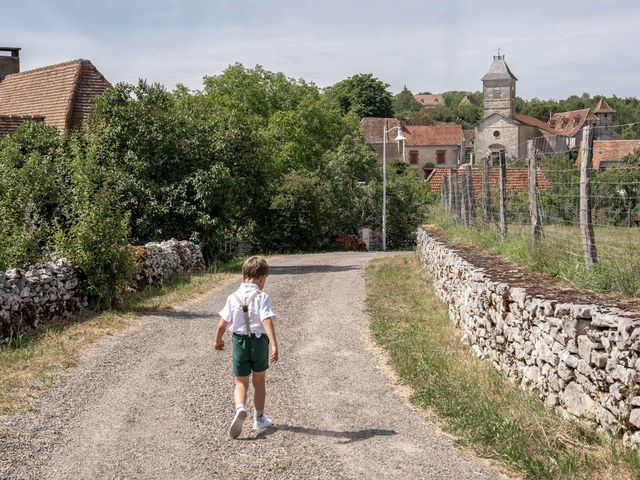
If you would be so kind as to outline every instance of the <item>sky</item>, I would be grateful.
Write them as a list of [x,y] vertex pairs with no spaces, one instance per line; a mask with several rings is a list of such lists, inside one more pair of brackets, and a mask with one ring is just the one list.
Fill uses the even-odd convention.
[[324,88],[357,73],[370,73],[386,83],[394,94],[406,86],[415,93],[422,91],[481,90],[481,77],[486,73],[499,47],[513,73],[518,77],[517,94],[525,98],[560,98],[583,93],[640,97],[640,2],[633,0],[540,0],[532,2],[494,0],[391,1],[321,0],[181,0],[0,0],[0,46],[21,47],[21,69],[25,70],[79,58],[89,59],[112,84],[123,82],[135,83],[140,78],[164,84],[170,90],[180,83],[192,89],[201,89],[203,76],[221,74],[228,65],[239,62],[250,68],[259,64],[268,70],[284,72],[288,77],[303,78]]

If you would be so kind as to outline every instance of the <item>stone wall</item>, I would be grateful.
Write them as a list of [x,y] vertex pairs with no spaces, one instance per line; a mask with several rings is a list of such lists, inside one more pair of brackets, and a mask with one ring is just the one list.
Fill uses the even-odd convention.
[[69,260],[62,258],[57,258],[43,265],[37,265],[25,271],[17,268],[0,273],[0,345],[9,337],[19,334],[26,328],[31,327],[35,328],[41,323],[62,317],[66,317],[79,310],[87,305],[85,293],[81,290],[78,273]]
[[468,342],[477,356],[488,360],[514,383],[534,392],[550,407],[554,407],[566,418],[586,420],[608,430],[624,434],[625,440],[640,445],[640,315],[616,306],[613,302],[585,303],[581,299],[575,303],[566,301],[571,295],[571,289],[565,289],[563,302],[553,295],[554,288],[547,288],[549,295],[541,295],[535,285],[525,286],[520,274],[516,287],[498,279],[485,268],[480,268],[464,258],[464,254],[449,246],[430,231],[418,230],[417,251],[423,265],[432,278],[437,294],[448,304],[451,321],[460,329],[463,341]]
[[[69,260],[59,257],[43,265],[36,265],[25,271],[17,268],[0,273],[0,345],[6,342],[10,337],[18,335],[28,328],[35,328],[39,325],[69,316],[87,306],[86,296],[82,289],[79,274]],[[203,269],[205,265],[200,247],[192,242],[184,241],[170,240],[162,243],[149,243],[142,247],[133,247],[136,260],[136,276],[139,287],[159,283],[171,275],[191,273]]]

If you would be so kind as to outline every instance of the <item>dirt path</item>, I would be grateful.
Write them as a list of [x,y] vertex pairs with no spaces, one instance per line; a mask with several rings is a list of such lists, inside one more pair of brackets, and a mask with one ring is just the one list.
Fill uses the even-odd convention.
[[455,448],[451,441],[395,392],[379,354],[374,352],[368,339],[367,321],[362,312],[364,293],[362,267],[378,254],[357,253],[327,254],[281,257],[275,260],[266,288],[280,317],[277,325],[282,361],[269,371],[267,411],[279,427],[256,435],[247,423],[240,440],[230,441],[225,434],[232,412],[232,378],[229,372],[229,351],[215,352],[212,347],[215,313],[235,286],[230,284],[197,301],[142,318],[140,327],[102,341],[86,354],[80,366],[72,371],[66,381],[43,395],[34,410],[0,420],[0,479],[107,479],[318,478],[479,479],[502,478],[482,462]]

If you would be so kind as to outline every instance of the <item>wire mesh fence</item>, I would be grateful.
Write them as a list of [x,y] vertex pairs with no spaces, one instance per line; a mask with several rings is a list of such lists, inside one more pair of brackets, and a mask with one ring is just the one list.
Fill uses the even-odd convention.
[[511,256],[528,264],[585,287],[606,291],[614,291],[633,296],[640,296],[640,141],[599,140],[598,127],[585,126],[577,139],[564,139],[564,148],[558,148],[557,138],[552,145],[548,136],[529,139],[524,146],[527,153],[525,160],[506,157],[503,150],[482,159],[473,167],[467,164],[444,173],[440,188],[441,202],[437,212],[441,222],[499,253],[508,250]]

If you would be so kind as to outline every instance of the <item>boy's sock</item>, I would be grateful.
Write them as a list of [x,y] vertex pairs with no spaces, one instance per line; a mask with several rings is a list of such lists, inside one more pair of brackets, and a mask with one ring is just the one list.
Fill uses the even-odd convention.
[[262,417],[264,413],[264,411],[262,410],[255,410],[255,417],[258,418]]
[[245,405],[244,403],[239,403],[237,404],[236,405],[236,411],[241,410],[246,410]]

